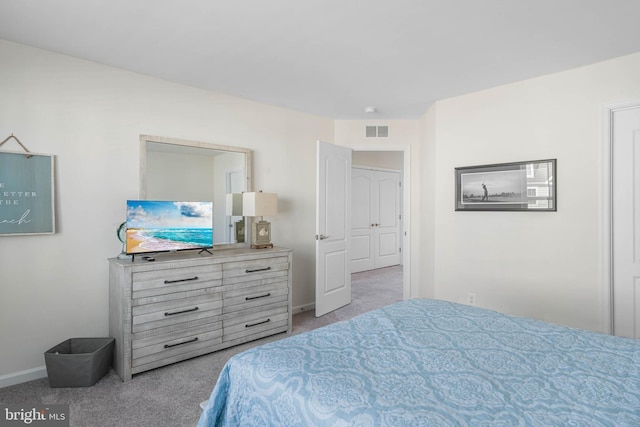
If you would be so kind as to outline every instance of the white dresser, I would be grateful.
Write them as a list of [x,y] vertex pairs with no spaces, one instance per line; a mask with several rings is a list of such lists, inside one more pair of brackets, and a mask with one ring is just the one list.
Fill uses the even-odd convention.
[[109,258],[110,290],[110,315],[109,324],[110,336],[116,339],[113,367],[125,382],[134,374],[282,332],[290,332],[292,328],[291,293],[291,279],[292,253],[290,249],[276,247],[268,249],[230,249],[212,250],[213,254],[189,252],[157,254],[152,262],[136,257],[135,261]]

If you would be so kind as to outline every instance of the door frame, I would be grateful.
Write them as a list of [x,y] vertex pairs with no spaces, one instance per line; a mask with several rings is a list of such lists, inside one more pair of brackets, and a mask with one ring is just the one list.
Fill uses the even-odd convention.
[[613,200],[612,196],[613,190],[613,118],[614,113],[622,110],[640,107],[640,99],[631,101],[607,104],[602,107],[602,130],[601,143],[602,167],[601,232],[601,245],[602,285],[601,289],[602,307],[602,330],[611,335],[614,333],[613,276]]
[[406,300],[412,297],[411,292],[412,288],[411,277],[411,188],[411,149],[410,145],[404,144],[354,144],[347,146],[354,151],[358,151],[387,152],[392,151],[403,152],[403,162],[402,179],[403,183],[402,204],[403,217],[402,246],[403,284],[403,299]]

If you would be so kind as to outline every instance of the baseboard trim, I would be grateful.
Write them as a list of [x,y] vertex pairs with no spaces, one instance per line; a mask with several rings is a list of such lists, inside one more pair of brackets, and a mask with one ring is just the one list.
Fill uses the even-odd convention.
[[316,309],[315,308],[315,303],[310,303],[308,304],[300,305],[292,308],[293,314],[294,315],[298,313]]
[[0,388],[3,388],[11,386],[42,378],[47,377],[46,366],[42,366],[36,368],[25,370],[3,375],[0,376]]

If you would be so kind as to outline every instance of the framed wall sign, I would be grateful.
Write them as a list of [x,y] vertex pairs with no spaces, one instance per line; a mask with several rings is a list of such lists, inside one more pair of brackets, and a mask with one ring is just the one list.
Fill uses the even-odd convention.
[[54,156],[45,154],[0,152],[0,235],[45,234],[55,234],[54,179]]
[[455,211],[557,211],[556,195],[557,185],[556,159],[530,161],[465,167],[455,168]]

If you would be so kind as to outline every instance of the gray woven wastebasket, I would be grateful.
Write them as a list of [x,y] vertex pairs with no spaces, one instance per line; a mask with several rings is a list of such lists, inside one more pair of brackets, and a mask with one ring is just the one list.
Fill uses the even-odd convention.
[[51,388],[72,387],[85,387],[92,386],[109,371],[113,356],[115,338],[71,338],[53,347],[44,353],[49,383]]

